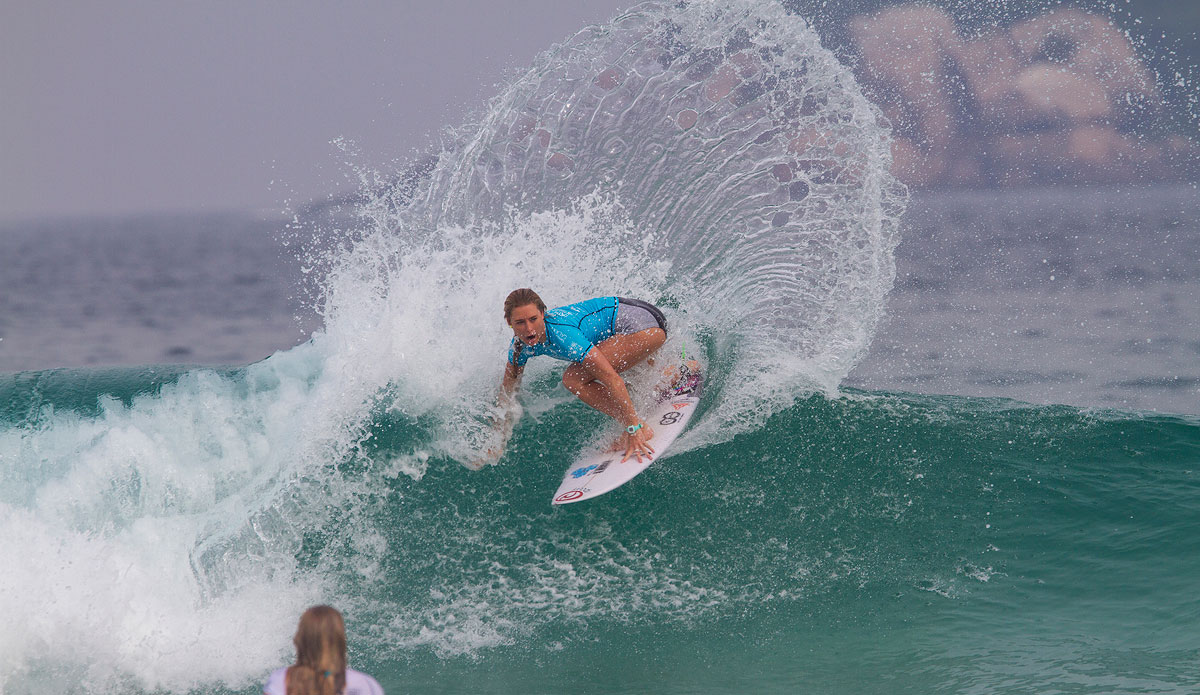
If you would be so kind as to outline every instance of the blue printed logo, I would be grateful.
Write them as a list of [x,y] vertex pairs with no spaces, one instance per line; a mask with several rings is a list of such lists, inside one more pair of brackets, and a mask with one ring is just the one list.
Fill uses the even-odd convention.
[[597,465],[594,464],[589,466],[582,468],[572,472],[572,476],[577,479],[582,478],[593,470],[597,468]]

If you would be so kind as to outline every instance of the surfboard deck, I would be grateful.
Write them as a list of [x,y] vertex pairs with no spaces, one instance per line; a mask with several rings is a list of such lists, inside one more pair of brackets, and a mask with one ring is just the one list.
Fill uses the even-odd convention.
[[643,456],[640,462],[634,456],[622,462],[624,451],[605,450],[586,452],[567,469],[562,482],[552,498],[552,505],[570,504],[593,498],[611,491],[630,481],[664,455],[668,447],[684,430],[696,410],[703,388],[703,375],[700,364],[693,359],[668,368],[656,389],[654,406],[644,421],[655,431],[650,443],[655,453],[649,456]]

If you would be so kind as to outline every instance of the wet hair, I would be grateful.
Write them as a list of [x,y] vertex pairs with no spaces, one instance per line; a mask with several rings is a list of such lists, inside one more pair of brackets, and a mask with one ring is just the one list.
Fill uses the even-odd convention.
[[513,291],[508,295],[504,303],[504,316],[506,322],[510,322],[512,313],[515,308],[533,303],[541,313],[545,313],[546,309],[546,305],[534,290],[527,288],[521,288]]
[[301,617],[293,641],[297,651],[296,664],[288,669],[286,695],[336,695],[344,691],[346,680],[346,638],[343,618],[337,610],[327,605],[310,607]]

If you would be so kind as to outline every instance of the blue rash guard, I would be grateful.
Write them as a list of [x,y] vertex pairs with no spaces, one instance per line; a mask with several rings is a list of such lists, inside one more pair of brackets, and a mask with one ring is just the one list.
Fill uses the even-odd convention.
[[519,339],[514,336],[508,355],[508,362],[523,367],[530,357],[537,355],[548,355],[557,359],[573,362],[582,362],[593,347],[613,335],[618,303],[618,297],[612,296],[592,299],[548,310],[545,315],[546,340],[534,345],[523,345],[514,358]]

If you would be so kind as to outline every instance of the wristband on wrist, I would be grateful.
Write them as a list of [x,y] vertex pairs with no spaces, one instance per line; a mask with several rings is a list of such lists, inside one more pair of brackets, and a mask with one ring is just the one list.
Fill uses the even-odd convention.
[[638,424],[626,427],[625,430],[627,434],[633,435],[644,426],[644,423],[640,422]]

